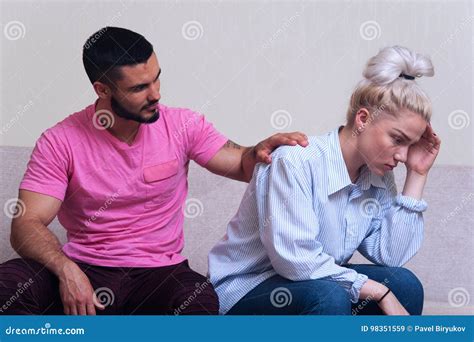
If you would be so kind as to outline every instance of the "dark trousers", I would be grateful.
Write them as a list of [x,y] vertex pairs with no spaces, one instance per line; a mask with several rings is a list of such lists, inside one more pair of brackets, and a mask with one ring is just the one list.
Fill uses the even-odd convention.
[[[97,314],[116,315],[179,315],[184,314],[201,315],[218,314],[218,299],[211,283],[203,276],[190,269],[187,260],[179,264],[164,267],[148,268],[108,267],[95,266],[82,263],[76,263],[88,277],[100,302],[105,306],[104,310],[95,309]],[[18,258],[0,264],[0,314],[15,315],[59,315],[64,314],[63,306],[59,291],[59,281],[56,276],[42,265],[32,260]]]

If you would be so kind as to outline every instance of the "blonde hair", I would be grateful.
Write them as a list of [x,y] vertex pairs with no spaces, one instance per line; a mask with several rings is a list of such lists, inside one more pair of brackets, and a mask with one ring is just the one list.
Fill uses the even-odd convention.
[[432,110],[431,102],[427,95],[416,82],[416,81],[410,77],[434,76],[434,69],[429,57],[413,52],[404,47],[396,46],[384,48],[375,56],[369,59],[363,73],[364,78],[356,87],[351,97],[347,115],[347,124],[351,126],[354,122],[355,115],[360,108],[366,108],[370,110],[375,110],[375,116],[380,112],[384,112],[395,116],[400,109],[405,108],[422,116],[426,121],[430,121]]

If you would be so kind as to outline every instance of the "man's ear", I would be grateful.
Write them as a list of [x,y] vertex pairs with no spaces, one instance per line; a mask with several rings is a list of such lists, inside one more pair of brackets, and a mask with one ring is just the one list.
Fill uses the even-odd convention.
[[360,108],[357,112],[355,116],[354,125],[354,127],[357,131],[362,132],[367,124],[370,122],[370,114],[367,108]]
[[98,97],[102,99],[108,99],[111,95],[111,90],[109,86],[104,83],[97,81],[93,83],[93,85],[94,89]]

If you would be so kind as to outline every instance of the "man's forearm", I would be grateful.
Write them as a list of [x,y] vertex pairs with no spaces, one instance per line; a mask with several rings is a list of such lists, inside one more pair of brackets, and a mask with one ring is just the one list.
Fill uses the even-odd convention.
[[242,156],[242,174],[243,178],[242,180],[248,183],[251,180],[256,163],[255,147],[253,146],[251,147],[244,147],[244,150]]
[[229,140],[224,146],[225,149],[230,152],[226,162],[228,166],[225,172],[220,175],[222,175],[235,180],[247,182],[247,184],[251,180],[256,162],[255,147],[245,147],[238,144],[230,140]]
[[11,243],[13,248],[21,257],[32,259],[42,264],[59,277],[62,273],[66,264],[73,262],[62,252],[60,243],[57,238],[47,227],[37,220],[22,220],[12,225]]

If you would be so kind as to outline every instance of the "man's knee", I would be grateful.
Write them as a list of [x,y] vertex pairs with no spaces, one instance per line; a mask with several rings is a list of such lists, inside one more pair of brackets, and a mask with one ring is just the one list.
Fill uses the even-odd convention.
[[218,297],[210,280],[190,268],[187,262],[180,265],[177,270],[173,275],[177,282],[176,289],[172,303],[173,314],[176,315],[216,315],[219,311],[219,302]]
[[28,259],[17,258],[8,261],[0,265],[0,288],[11,288],[12,284],[16,285],[28,283],[31,285],[35,283],[37,277],[41,275],[41,273],[44,268],[43,266],[34,260]]
[[173,315],[217,315],[219,311],[219,302],[218,297],[210,281],[202,276],[202,280],[194,283],[193,286],[186,286],[178,292],[173,304]]
[[39,287],[43,284],[42,274],[44,267],[40,264],[30,259],[26,259],[17,258],[8,261],[0,265],[0,314],[32,314],[38,306],[35,302],[34,295]]

